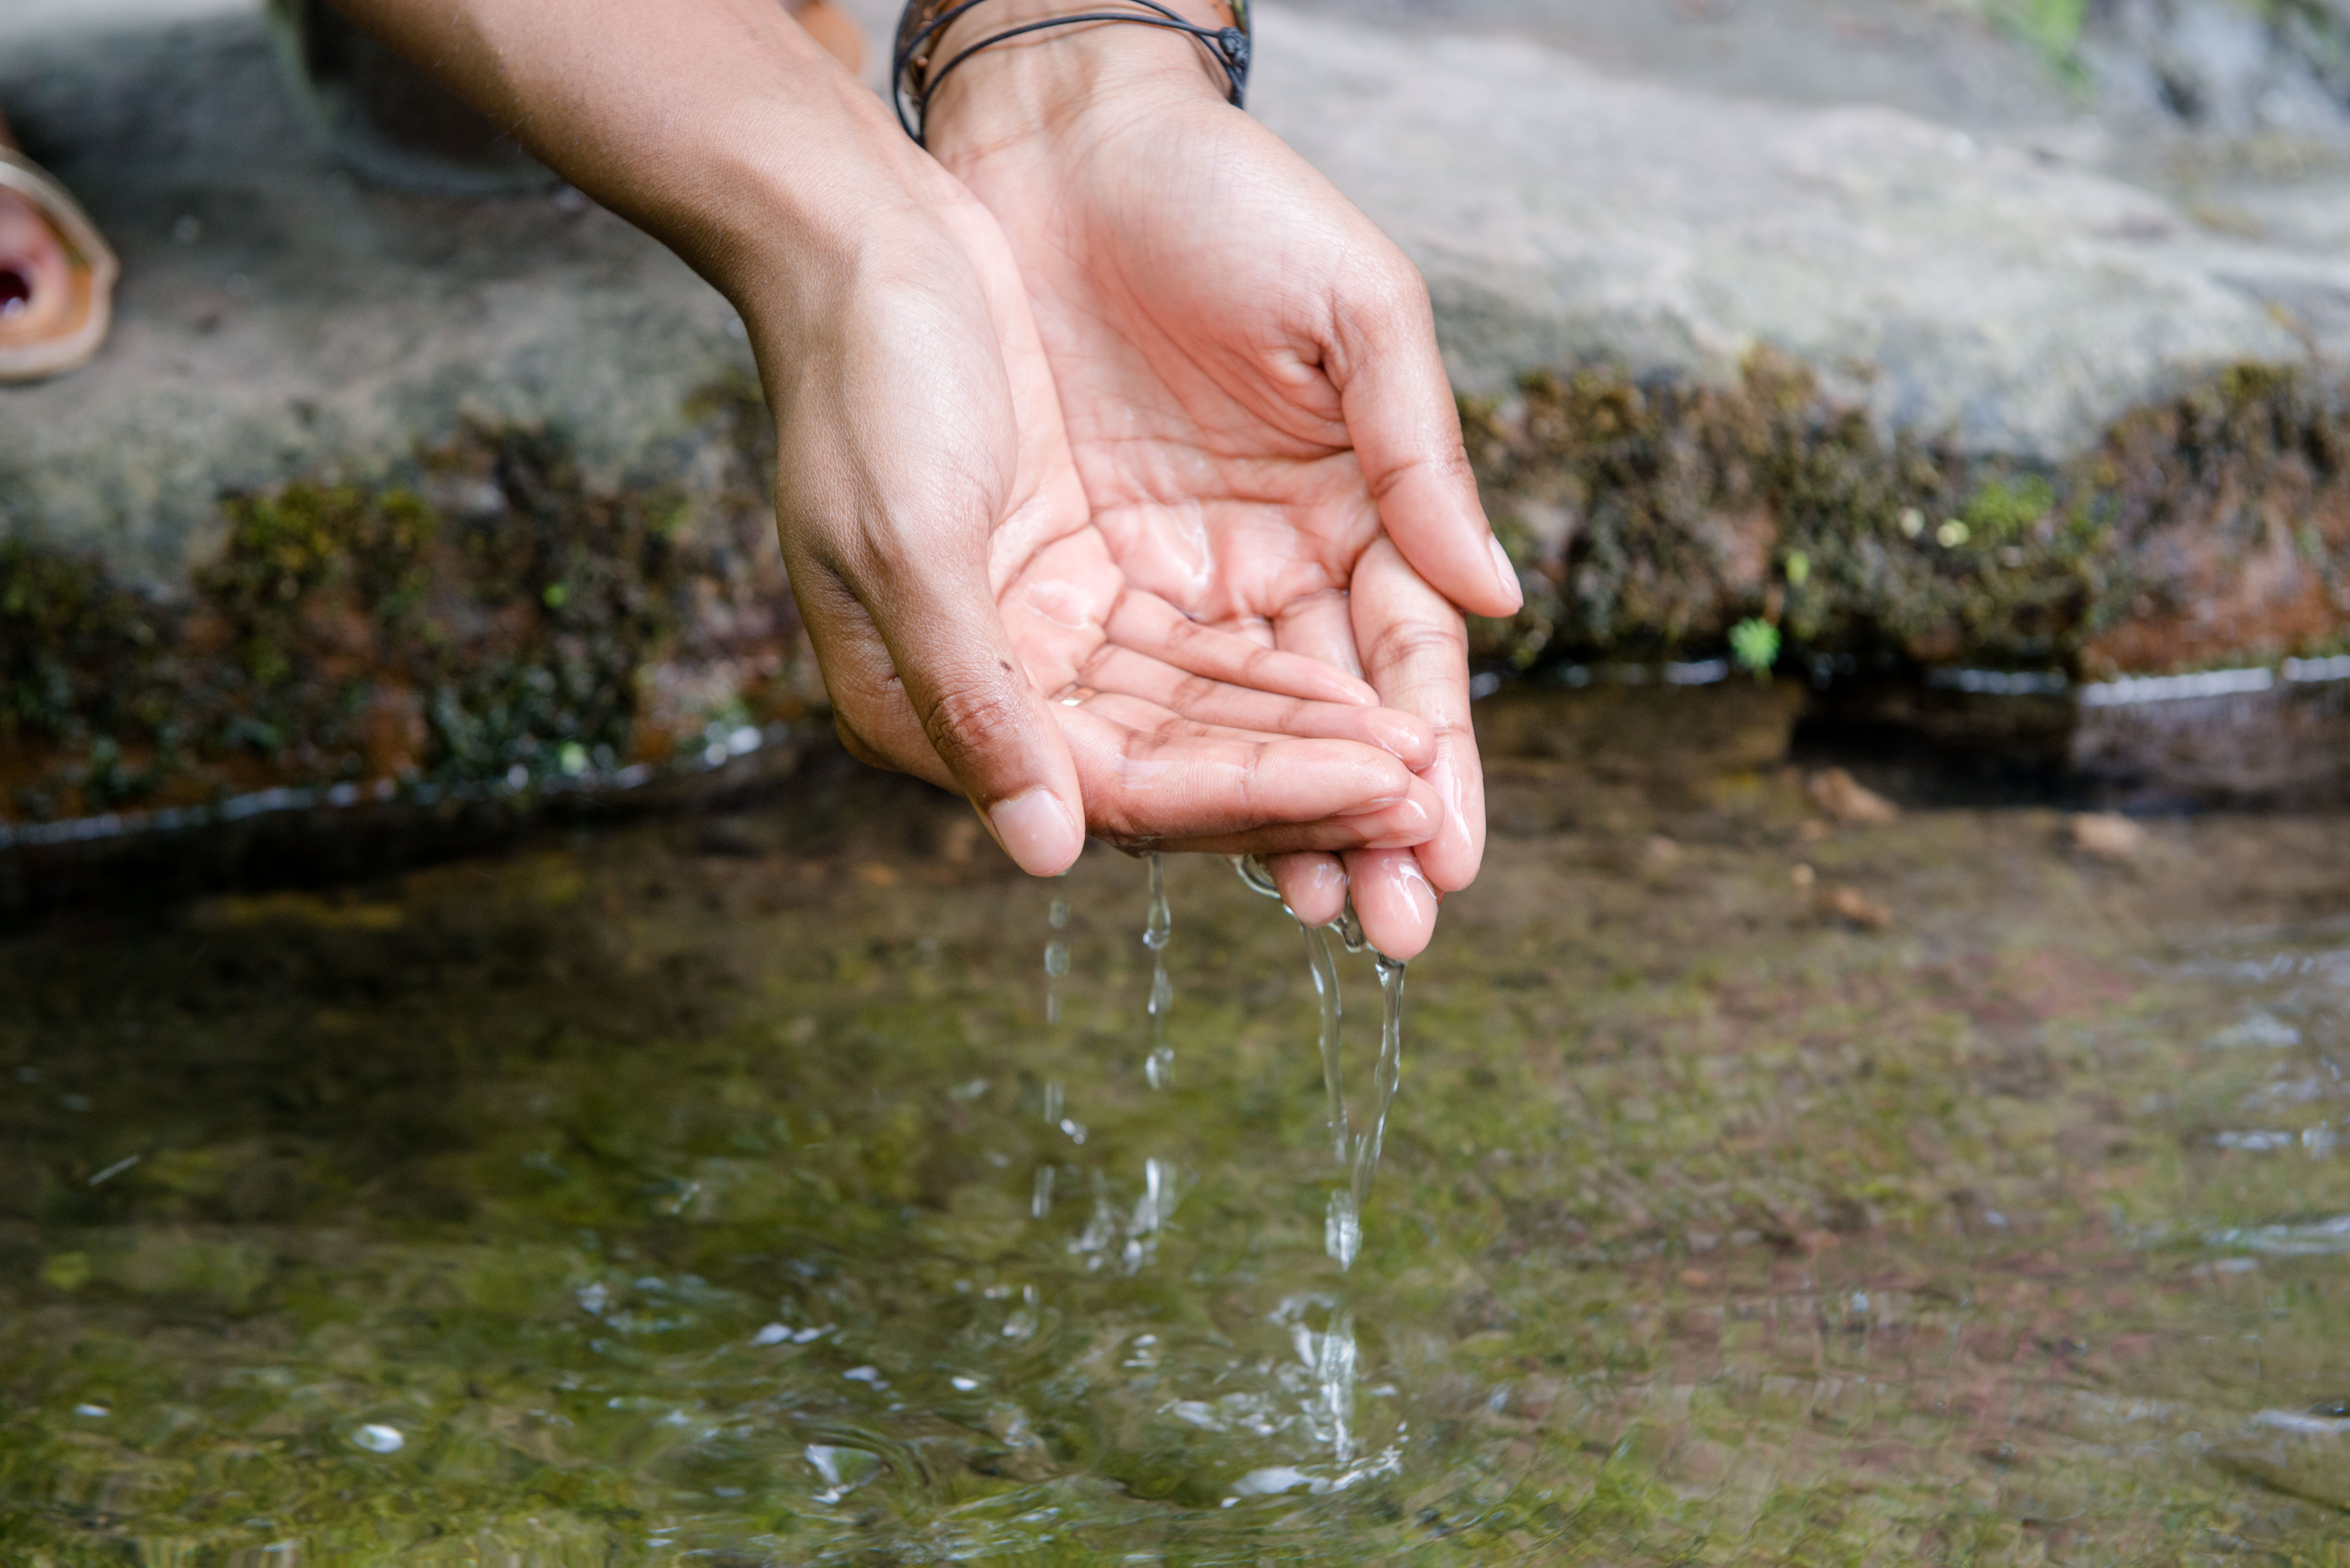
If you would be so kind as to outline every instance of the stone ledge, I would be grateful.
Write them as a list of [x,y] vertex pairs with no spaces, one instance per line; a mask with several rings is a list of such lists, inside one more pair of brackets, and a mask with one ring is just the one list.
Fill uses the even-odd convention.
[[0,97],[30,150],[74,189],[122,255],[125,273],[116,336],[88,370],[35,386],[0,389],[0,533],[101,553],[116,574],[178,593],[195,563],[218,545],[218,498],[303,477],[378,481],[424,442],[446,441],[466,421],[558,430],[593,480],[691,483],[706,457],[685,410],[694,389],[753,372],[739,321],[723,298],[650,238],[575,196],[456,202],[365,189],[329,164],[294,114],[258,17],[234,16],[19,45],[0,58]]
[[1962,450],[2055,462],[2080,452],[2127,410],[2174,393],[2237,361],[2343,360],[2350,346],[2350,259],[2210,231],[2158,196],[2047,155],[1986,141],[1887,108],[1791,108],[1606,77],[1558,50],[1503,37],[1409,37],[1267,8],[1252,108],[1396,237],[1429,277],[1449,364],[1464,390],[1493,394],[1524,370],[1604,355],[1633,368],[1727,382],[1758,348],[1818,369],[1885,431],[1950,436]]

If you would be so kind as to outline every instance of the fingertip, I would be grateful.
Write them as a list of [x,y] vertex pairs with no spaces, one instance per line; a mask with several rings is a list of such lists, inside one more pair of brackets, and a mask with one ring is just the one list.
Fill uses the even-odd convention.
[[1419,957],[1431,942],[1440,900],[1435,888],[1428,883],[1416,857],[1409,851],[1371,851],[1347,857],[1347,870],[1353,905],[1367,940],[1380,954],[1401,962]]
[[1397,539],[1400,554],[1438,592],[1461,612],[1495,619],[1514,618],[1526,602],[1523,584],[1499,539],[1486,529],[1482,515],[1461,520],[1461,532],[1482,534],[1484,548],[1460,549],[1449,557],[1421,539]]
[[1408,804],[1424,816],[1429,836],[1432,837],[1442,831],[1447,819],[1445,803],[1441,794],[1428,782],[1415,775],[1410,782]]
[[1378,707],[1381,700],[1370,682],[1347,671],[1304,656],[1284,653],[1281,656],[1284,671],[1295,674],[1298,695],[1357,707]]
[[1319,927],[1338,919],[1344,911],[1347,894],[1347,877],[1341,863],[1336,857],[1319,854],[1292,854],[1274,857],[1269,865],[1284,904],[1296,918],[1309,926]]
[[1381,710],[1364,720],[1368,732],[1374,742],[1416,773],[1430,766],[1437,755],[1433,728],[1419,717],[1395,710]]
[[1503,616],[1514,616],[1524,605],[1524,593],[1523,582],[1499,538],[1489,533],[1487,539],[1491,559],[1495,572],[1499,602],[1507,605],[1498,613]]
[[1053,790],[1041,786],[996,803],[984,816],[1001,846],[1026,874],[1042,877],[1058,877],[1073,866],[1083,850],[1085,836],[1082,821]]
[[1351,781],[1355,805],[1349,807],[1333,800],[1327,815],[1347,815],[1382,810],[1408,800],[1425,789],[1409,766],[1390,749],[1357,739],[1278,742],[1274,747],[1285,760],[1301,768],[1325,771],[1334,793],[1342,779]]
[[1419,849],[1419,857],[1430,884],[1441,892],[1461,891],[1473,883],[1481,870],[1485,841],[1483,795],[1473,772],[1473,753],[1467,770],[1456,753],[1441,759],[1422,776],[1443,803],[1443,821],[1439,830]]
[[1443,828],[1445,817],[1441,798],[1427,784],[1414,776],[1400,798],[1388,800],[1351,815],[1350,820],[1362,830],[1364,848],[1407,851],[1431,841]]

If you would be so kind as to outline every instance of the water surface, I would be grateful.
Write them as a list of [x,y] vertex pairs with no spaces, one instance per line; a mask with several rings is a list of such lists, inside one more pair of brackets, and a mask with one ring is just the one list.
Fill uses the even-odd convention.
[[[79,1563],[2100,1563],[2340,1560],[2350,1548],[2350,816],[2215,814],[2156,821],[2137,860],[2085,857],[2059,813],[1863,773],[1918,805],[1887,826],[1827,822],[1767,734],[1710,709],[1708,722],[1600,745],[1572,712],[1497,729],[1493,855],[1411,977],[1401,1085],[1350,1270],[1331,1258],[1332,1195],[1349,1190],[1325,1094],[1315,986],[1295,927],[1216,862],[1170,860],[1161,929],[1139,864],[1098,847],[1051,886],[1013,876],[952,802],[848,769],[817,768],[789,800],[733,814],[563,836],[352,887],[220,896],[143,913],[65,918],[0,950],[0,1560]],[[1337,954],[1349,1095],[1368,1094],[1379,1040],[1369,960]],[[1823,909],[1843,888],[1891,917],[1881,931]],[[1172,995],[1153,1015],[1154,929]]]

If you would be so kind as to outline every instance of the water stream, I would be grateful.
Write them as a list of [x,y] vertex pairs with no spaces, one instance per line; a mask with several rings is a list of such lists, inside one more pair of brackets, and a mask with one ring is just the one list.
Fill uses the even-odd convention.
[[1152,958],[1152,975],[1147,1007],[1149,1027],[1149,1044],[1145,1064],[1146,1079],[1153,1089],[1166,1089],[1170,1080],[1175,1053],[1169,1043],[1169,1021],[1173,1003],[1173,989],[1167,964],[1167,949],[1172,934],[1172,919],[1165,887],[1165,868],[1162,856],[1155,851],[1148,856],[1149,909],[1143,940]]
[[[1306,943],[1309,974],[1317,1007],[1317,1042],[1333,1153],[1347,1176],[1346,1183],[1330,1193],[1325,1224],[1325,1248],[1343,1270],[1351,1269],[1362,1245],[1363,1219],[1400,1076],[1403,1037],[1402,1016],[1407,964],[1371,953],[1382,1002],[1378,1046],[1374,1064],[1368,1111],[1360,1132],[1354,1129],[1345,1092],[1343,1066],[1343,998],[1334,939],[1350,955],[1371,951],[1350,904],[1336,921],[1319,928],[1297,922]],[[1233,860],[1243,884],[1262,896],[1281,897],[1267,867],[1252,857]]]

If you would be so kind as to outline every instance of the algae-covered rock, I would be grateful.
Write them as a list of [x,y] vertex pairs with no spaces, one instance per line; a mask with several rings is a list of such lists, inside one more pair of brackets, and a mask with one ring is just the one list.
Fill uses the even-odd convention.
[[124,806],[200,801],[240,788],[405,784],[443,791],[496,781],[510,792],[661,759],[713,723],[728,732],[799,711],[798,625],[768,536],[762,414],[724,391],[705,410],[743,436],[725,505],[588,483],[566,444],[536,429],[479,429],[418,456],[402,482],[374,487],[304,482],[222,500],[222,548],[194,567],[184,600],[142,595],[117,584],[101,562],[16,541],[0,546],[0,818],[43,819]]
[[596,484],[671,484],[708,460],[707,434],[685,410],[695,389],[752,370],[742,325],[725,301],[660,244],[571,192],[463,202],[370,189],[340,170],[299,118],[256,13],[222,5],[219,14],[165,23],[98,22],[0,39],[0,100],[27,150],[75,192],[121,256],[125,276],[114,333],[96,364],[72,376],[0,389],[0,534],[101,555],[117,579],[179,594],[192,567],[218,546],[217,497],[311,479],[382,484],[419,445],[449,441],[466,422],[557,430]]
[[2022,464],[1906,435],[1889,440],[1801,369],[1765,354],[1731,388],[1632,374],[1608,363],[1527,377],[1511,400],[1465,402],[1465,424],[1492,515],[1528,586],[1528,606],[1511,626],[1480,628],[1484,655],[1525,666],[1551,659],[1724,651],[1736,622],[1754,617],[1784,632],[1782,657],[1819,666],[1970,664],[2109,675],[2187,670],[2331,652],[2350,632],[2350,394],[2314,372],[2257,366],[2235,367],[2191,390],[2130,412],[2083,456],[2063,464]]

